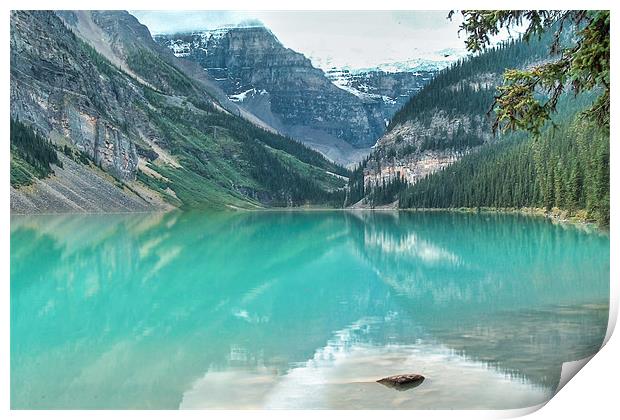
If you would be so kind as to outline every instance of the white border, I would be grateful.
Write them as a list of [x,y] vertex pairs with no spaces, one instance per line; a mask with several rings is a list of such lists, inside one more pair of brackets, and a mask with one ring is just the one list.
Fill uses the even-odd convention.
[[[555,1],[533,0],[513,1],[453,1],[437,0],[414,3],[410,0],[353,1],[313,0],[296,1],[276,0],[253,1],[249,0],[199,1],[177,0],[173,2],[139,0],[125,1],[115,0],[67,1],[53,1],[9,0],[2,3],[4,11],[0,23],[4,40],[0,46],[5,61],[1,70],[4,82],[0,86],[4,96],[2,125],[3,151],[0,155],[0,165],[2,172],[0,199],[2,203],[2,269],[4,284],[2,320],[3,324],[3,358],[0,372],[2,376],[1,397],[4,409],[8,411],[10,383],[9,368],[9,309],[10,257],[9,250],[10,230],[9,155],[8,151],[9,91],[9,9],[134,9],[155,10],[174,9],[197,10],[201,9],[220,10],[402,10],[410,9],[435,10],[460,8],[479,9],[492,9],[500,7],[506,9],[612,9],[612,46],[620,45],[618,34],[620,8],[614,6],[619,2],[591,0],[586,3],[573,0]],[[620,371],[618,358],[620,346],[617,337],[609,340],[617,319],[619,290],[618,285],[619,274],[616,260],[611,258],[611,298],[609,327],[605,347],[581,372],[578,380],[571,381],[541,410],[532,415],[539,419],[581,419],[586,416],[593,418],[611,418],[618,414],[617,391],[617,381]],[[63,411],[47,412],[15,411],[7,414],[19,418],[30,418],[42,416],[54,418],[80,418],[86,415],[95,418],[114,416],[120,418],[138,417],[163,418],[168,416],[202,418],[206,416],[224,418],[250,417],[255,418],[313,418],[317,416],[337,417],[374,418],[388,416],[392,418],[469,418],[473,419],[511,417],[527,414],[541,407],[534,407],[529,409],[500,411],[391,411],[387,412],[367,411],[310,411],[300,412],[272,411],[218,411],[214,412],[124,411],[107,412],[103,411]],[[619,138],[614,121],[620,121],[618,109],[615,105],[619,91],[615,83],[619,80],[616,50],[612,52],[612,93],[611,172],[611,256],[620,255],[617,243],[618,191],[619,168],[617,162]]]

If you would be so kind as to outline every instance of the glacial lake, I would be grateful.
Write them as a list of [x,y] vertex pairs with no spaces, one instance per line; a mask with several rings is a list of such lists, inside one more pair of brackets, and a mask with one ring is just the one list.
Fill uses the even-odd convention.
[[[590,356],[601,346],[607,327],[609,296],[609,235],[555,224],[541,218],[510,215],[357,211],[269,211],[100,215],[12,216],[11,221],[10,337],[11,405],[13,409],[144,408],[154,409],[201,408],[379,408],[498,409],[530,407],[551,398],[557,386],[563,362]],[[427,378],[420,386],[401,392],[375,382],[384,376],[417,372]]]

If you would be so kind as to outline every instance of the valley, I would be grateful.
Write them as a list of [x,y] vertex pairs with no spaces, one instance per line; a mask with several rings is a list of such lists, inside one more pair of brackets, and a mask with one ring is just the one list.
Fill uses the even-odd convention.
[[[510,208],[529,207],[583,212],[585,219],[608,223],[608,131],[584,123],[578,116],[591,105],[599,91],[558,95],[554,100],[554,118],[535,135],[530,132],[499,132],[494,125],[496,100],[509,72],[525,72],[554,63],[549,51],[554,38],[549,30],[530,40],[511,38],[469,56],[448,48],[430,58],[420,57],[368,67],[333,66],[325,58],[307,56],[284,45],[268,27],[260,25],[232,25],[211,29],[153,34],[130,13],[121,11],[17,12],[11,14],[11,118],[45,140],[33,143],[11,137],[11,208],[14,213],[134,211],[209,208],[259,209],[272,207],[373,208],[384,206],[407,208]],[[487,173],[513,174],[500,187]],[[586,146],[579,143],[585,132],[600,142]],[[557,130],[572,139],[551,141]],[[560,40],[568,45],[576,29]],[[545,138],[545,150],[540,150],[539,134]],[[53,156],[41,162],[42,151]],[[552,157],[553,169],[543,156]]]
[[438,63],[423,69],[412,67],[390,72],[378,69],[367,69],[360,71],[333,68],[326,71],[313,66],[312,61],[302,54],[285,47],[267,27],[235,27],[176,34],[158,34],[154,38],[157,43],[169,49],[177,58],[197,63],[230,100],[257,117],[279,132],[298,140],[339,164],[350,166],[359,162],[367,155],[397,110],[430,81],[436,71],[448,63]]
[[[49,176],[36,177],[37,153],[21,148],[16,139],[11,138],[12,165],[11,210],[31,212],[158,210],[168,208],[252,208],[299,205],[310,202],[328,206],[343,203],[345,180],[331,173],[346,177],[347,170],[272,128],[243,112],[189,63],[182,63],[171,53],[154,42],[147,28],[126,12],[34,12],[18,11],[11,14],[11,117],[25,124],[52,144],[58,155],[77,156],[69,171],[55,168]],[[16,177],[25,171],[28,185],[19,184]],[[84,195],[92,204],[77,203],[75,196]],[[30,161],[29,165],[17,166],[18,159]],[[100,196],[97,192],[105,190],[112,193]]]
[[610,332],[610,12],[591,10],[396,11],[14,10],[10,11],[10,409],[355,409],[528,410],[546,404],[564,383],[566,362],[587,360],[601,350]]

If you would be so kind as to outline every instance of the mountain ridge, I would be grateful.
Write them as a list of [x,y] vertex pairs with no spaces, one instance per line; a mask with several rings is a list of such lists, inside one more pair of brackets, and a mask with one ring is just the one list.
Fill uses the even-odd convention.
[[[74,177],[58,166],[50,177],[39,179],[34,175],[29,186],[11,185],[12,211],[123,211],[132,210],[207,207],[238,207],[287,206],[329,201],[339,194],[344,182],[328,173],[346,175],[346,171],[296,142],[251,123],[222,106],[208,85],[188,71],[186,66],[151,40],[148,30],[127,12],[86,11],[87,23],[100,29],[83,38],[84,27],[73,30],[86,17],[66,12],[18,11],[11,13],[11,116],[31,126],[53,144],[65,169],[72,168]],[[109,190],[141,205],[113,206],[95,192]],[[43,190],[60,199],[58,207],[42,205]],[[82,191],[92,202],[83,203],[70,191]],[[102,33],[108,37],[93,45],[88,41]],[[288,185],[279,181],[285,173],[288,178]],[[98,51],[106,51],[111,60]]]
[[[504,69],[528,66],[548,58],[547,48],[549,39],[548,35],[544,38],[526,43],[520,40],[507,41],[478,55],[463,59],[442,70],[398,111],[390,121],[386,131],[378,140],[372,153],[362,164],[362,168],[357,171],[353,189],[357,191],[383,186],[394,181],[412,184],[430,174],[448,167],[466,155],[476,151],[481,145],[498,141],[492,131],[491,116],[487,114],[493,102],[497,87],[502,83]],[[358,193],[354,198],[363,199]]]
[[217,29],[176,34],[156,35],[155,40],[172,51],[175,55],[198,63],[216,82],[229,98],[283,133],[303,142],[336,162],[347,164],[355,162],[365,155],[385,128],[386,112],[381,98],[360,97],[334,84],[321,69],[314,67],[310,59],[299,53],[283,46],[271,31],[264,27],[231,27]]

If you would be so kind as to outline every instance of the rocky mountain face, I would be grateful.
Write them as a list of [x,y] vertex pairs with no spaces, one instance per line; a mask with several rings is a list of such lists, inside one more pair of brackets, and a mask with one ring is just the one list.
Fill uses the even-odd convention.
[[154,38],[159,44],[167,47],[177,56],[196,62],[211,76],[230,98],[279,131],[303,142],[338,162],[349,163],[359,159],[385,130],[386,109],[381,95],[356,95],[352,91],[339,88],[320,69],[313,67],[309,59],[299,53],[284,47],[270,31],[263,27],[235,27],[189,34],[159,35]]
[[137,170],[138,158],[135,145],[130,139],[127,132],[119,128],[132,122],[132,116],[125,112],[127,108],[136,98],[137,84],[119,74],[113,78],[89,77],[84,75],[98,75],[100,71],[90,58],[90,52],[64,25],[55,15],[43,12],[19,13],[11,14],[11,115],[34,125],[41,132],[59,142],[68,139],[76,148],[89,154],[96,163],[122,179],[133,179]]
[[[54,175],[24,187],[11,186],[11,210],[22,212],[103,211],[122,211],[184,207],[254,207],[264,205],[294,205],[305,199],[324,200],[331,190],[342,187],[343,181],[330,173],[346,173],[313,151],[263,128],[269,127],[228,100],[225,95],[204,73],[197,64],[181,60],[153,41],[147,28],[125,11],[15,11],[11,13],[10,36],[11,117],[24,123],[53,144],[62,165],[54,168]],[[288,178],[287,185],[279,181],[285,172]]]
[[379,69],[355,70],[332,68],[326,72],[326,76],[337,86],[357,96],[368,103],[375,103],[387,125],[396,112],[403,106],[431,80],[438,70],[421,70],[413,69],[394,71],[386,71]]
[[526,67],[545,58],[546,50],[542,41],[527,44],[517,41],[499,46],[482,54],[459,62],[440,72],[401,108],[393,117],[386,132],[378,141],[372,154],[364,164],[364,184],[369,185],[381,185],[399,177],[403,178],[410,184],[457,161],[463,156],[476,150],[483,144],[496,141],[492,131],[492,115],[487,114],[492,105],[497,87],[502,84],[504,69]]
[[[454,116],[440,111],[433,116],[429,124],[414,120],[401,124],[381,137],[373,154],[365,164],[364,173],[364,181],[366,185],[380,185],[391,181],[398,177],[403,178],[407,183],[412,184],[425,176],[449,166],[465,155],[475,150],[480,145],[493,139],[491,131],[484,128],[490,124],[485,117],[472,118],[468,116]],[[450,140],[454,138],[458,130],[463,130],[474,142],[470,145],[425,148],[424,143],[428,139]]]

